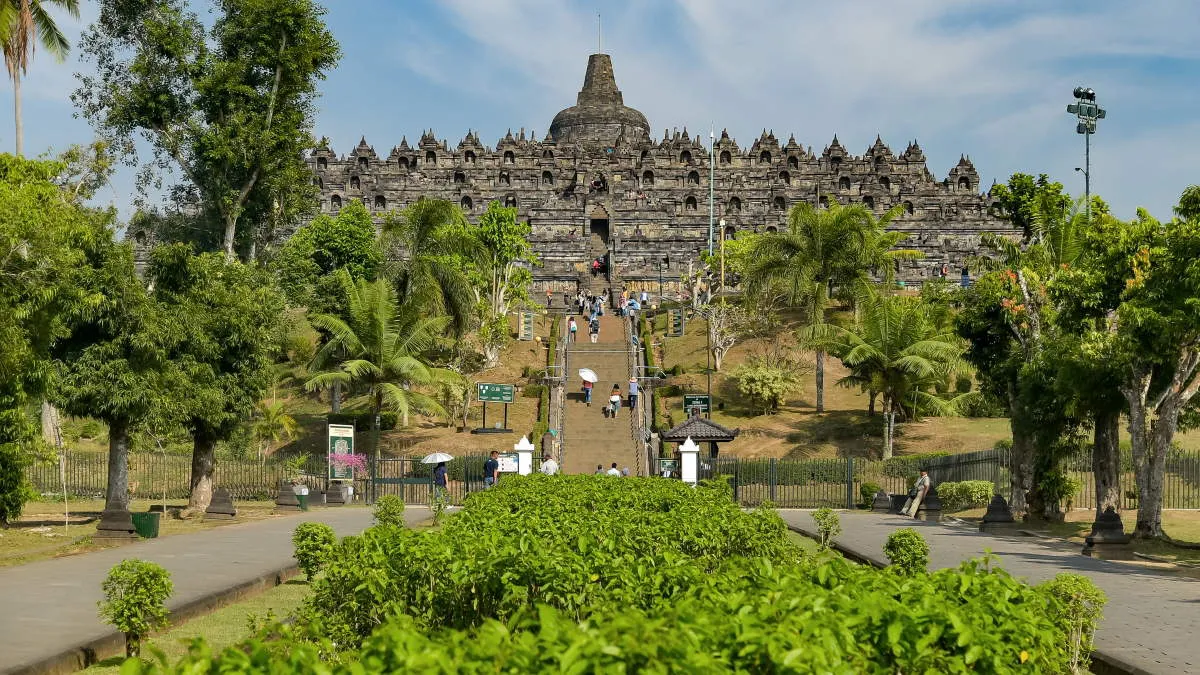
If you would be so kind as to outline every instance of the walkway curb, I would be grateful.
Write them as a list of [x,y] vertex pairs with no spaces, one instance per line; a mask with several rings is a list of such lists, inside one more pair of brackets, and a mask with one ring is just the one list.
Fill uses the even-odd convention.
[[[65,675],[79,671],[108,658],[125,654],[125,639],[123,634],[115,630],[106,636],[68,646],[58,653],[35,662],[0,671],[0,675]],[[170,623],[167,630],[245,598],[269,590],[299,575],[300,571],[297,565],[292,564],[228,588],[195,599],[171,611],[169,615]]]
[[[1127,663],[1121,659],[1097,649],[1092,654],[1091,672],[1100,675],[1153,675],[1153,673]],[[888,567],[890,563],[875,556],[857,551],[838,543],[835,539],[831,546],[845,557],[860,564],[870,565],[880,569]],[[786,523],[788,529],[818,542],[820,538],[817,533],[792,524]]]

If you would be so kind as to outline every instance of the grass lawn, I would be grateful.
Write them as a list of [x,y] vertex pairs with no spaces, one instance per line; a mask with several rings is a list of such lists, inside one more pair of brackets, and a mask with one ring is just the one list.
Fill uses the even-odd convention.
[[[103,500],[69,501],[71,525],[64,527],[63,503],[59,502],[28,502],[22,517],[12,528],[0,531],[0,567],[88,552],[122,544],[94,542],[95,522],[103,508]],[[230,524],[241,523],[273,517],[274,502],[236,502],[239,513],[237,520],[183,520],[169,516],[160,518],[159,537],[202,531]],[[133,512],[146,511],[153,502],[146,500],[132,500],[130,507]],[[185,502],[168,499],[168,505],[183,506]]]
[[[278,618],[285,618],[299,609],[311,591],[307,583],[296,579],[237,603],[226,606],[211,613],[172,627],[148,641],[143,647],[142,658],[153,658],[147,646],[152,645],[163,651],[172,663],[185,655],[190,640],[202,636],[215,652],[251,636],[250,623],[252,618],[264,618],[270,611]],[[113,657],[89,668],[83,672],[99,675],[118,675],[124,657]]]
[[[1066,514],[1066,523],[1049,523],[1021,524],[1020,529],[1037,532],[1051,536],[1064,538],[1082,548],[1085,536],[1089,533],[1094,519],[1094,510],[1075,509]],[[1181,542],[1200,545],[1200,511],[1188,510],[1163,510],[1163,528],[1170,537]],[[1140,541],[1134,540],[1133,551],[1165,558],[1173,561],[1200,564],[1200,551],[1180,548],[1164,542]],[[949,514],[964,520],[977,523],[987,509],[979,508]],[[1129,510],[1122,513],[1122,519],[1126,532],[1132,533],[1136,523],[1136,510]]]

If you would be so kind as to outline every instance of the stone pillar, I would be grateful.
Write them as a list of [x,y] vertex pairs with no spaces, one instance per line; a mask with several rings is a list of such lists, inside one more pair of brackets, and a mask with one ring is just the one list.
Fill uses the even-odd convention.
[[522,436],[520,440],[514,445],[514,450],[518,457],[518,475],[530,475],[533,470],[532,454],[535,448],[526,436]]
[[871,505],[871,511],[877,513],[888,513],[893,512],[893,508],[892,499],[888,493],[883,490],[878,490],[875,495]]
[[1016,525],[1011,508],[1007,502],[1002,496],[997,494],[993,496],[979,525],[979,531],[986,532],[1009,531],[1014,529]]
[[222,519],[226,520],[235,518],[237,514],[232,497],[227,488],[220,487],[214,490],[211,501],[204,514],[205,519]]
[[279,486],[277,496],[275,500],[276,511],[300,511],[301,509],[299,501],[293,489],[293,485],[288,480],[281,480]]
[[925,498],[922,502],[917,513],[917,518],[930,522],[940,522],[942,515],[942,505],[936,490],[936,486],[932,486],[929,490]]
[[1112,560],[1133,559],[1133,552],[1130,543],[1130,537],[1124,531],[1123,524],[1118,513],[1110,506],[1095,520],[1092,531],[1085,539],[1085,544],[1081,553],[1086,556]]
[[326,505],[332,507],[337,507],[344,506],[350,499],[348,487],[345,483],[339,482],[330,482],[326,496]]
[[698,457],[700,448],[688,437],[678,450],[681,458],[680,465],[680,476],[683,482],[695,486],[698,481]]

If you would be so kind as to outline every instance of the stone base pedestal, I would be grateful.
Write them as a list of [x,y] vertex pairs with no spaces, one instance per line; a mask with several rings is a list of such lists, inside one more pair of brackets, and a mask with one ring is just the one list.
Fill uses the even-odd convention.
[[984,532],[1010,532],[1016,530],[1016,523],[1010,507],[1005,499],[1000,495],[994,495],[979,525],[979,531]]
[[319,508],[327,506],[327,494],[322,491],[313,491],[308,496],[308,503],[309,507],[317,507]]
[[325,505],[331,507],[338,507],[343,506],[350,501],[348,486],[342,483],[330,483],[328,490],[325,494]]
[[885,491],[879,490],[874,497],[871,506],[871,511],[877,513],[889,513],[893,511],[893,506],[891,497]]
[[1085,539],[1085,544],[1081,552],[1085,556],[1109,560],[1128,560],[1134,558],[1129,536],[1124,531],[1123,524],[1118,514],[1111,506],[1094,521],[1092,532]]
[[918,510],[916,517],[917,519],[929,522],[941,522],[942,518],[942,511],[940,508],[932,509],[926,509],[923,504]]
[[891,508],[889,513],[896,514],[900,514],[908,498],[906,494],[890,494],[891,504]]
[[133,540],[138,538],[133,525],[131,513],[127,510],[106,510],[102,512],[101,518],[94,537],[109,540]]
[[233,503],[232,496],[226,488],[217,488],[214,492],[209,506],[205,512],[205,519],[209,519],[228,520],[236,518],[237,511]]
[[298,499],[293,489],[292,484],[288,481],[281,481],[275,501],[275,512],[298,512],[302,510]]

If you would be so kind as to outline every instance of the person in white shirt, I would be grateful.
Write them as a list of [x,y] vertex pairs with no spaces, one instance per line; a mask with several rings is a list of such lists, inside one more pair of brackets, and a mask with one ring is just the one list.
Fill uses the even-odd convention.
[[540,465],[539,470],[542,474],[550,476],[557,474],[559,468],[558,464],[554,459],[552,455],[544,460]]
[[606,471],[606,475],[620,477],[621,473],[617,466],[617,462],[613,462],[610,468]]

